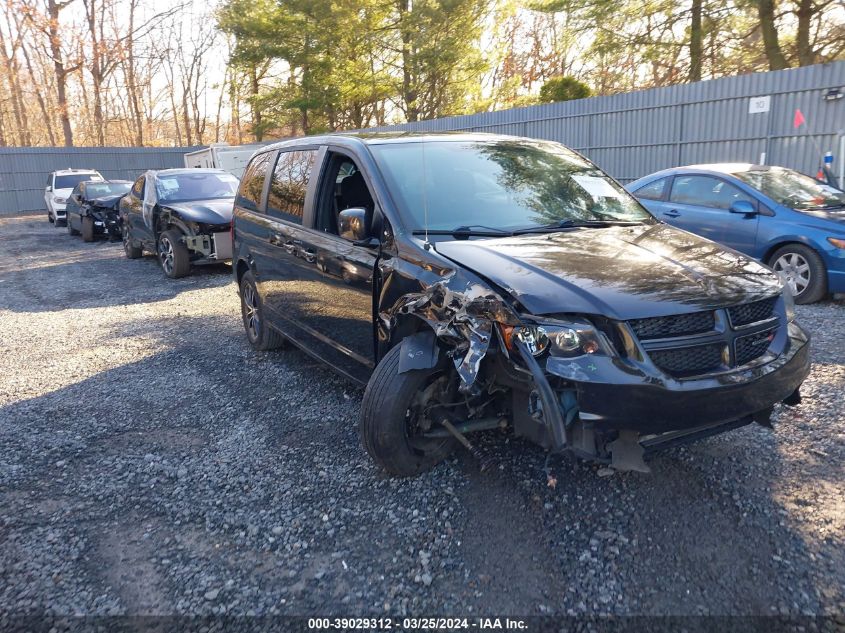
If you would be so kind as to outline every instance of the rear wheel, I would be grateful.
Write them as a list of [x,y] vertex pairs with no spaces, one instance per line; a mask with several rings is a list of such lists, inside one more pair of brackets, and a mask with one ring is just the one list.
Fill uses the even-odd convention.
[[141,257],[143,253],[142,248],[134,244],[131,238],[128,227],[124,224],[121,228],[123,245],[126,256],[129,259],[137,259]]
[[258,293],[256,283],[252,273],[248,271],[242,276],[239,287],[241,300],[242,318],[248,339],[253,348],[259,351],[264,351],[284,347],[286,342],[283,336],[269,325],[261,299]]
[[158,253],[159,261],[166,276],[173,279],[183,277],[189,274],[190,270],[190,255],[188,249],[182,241],[182,232],[172,229],[162,233],[159,237],[158,244]]
[[827,293],[827,272],[823,261],[816,251],[801,244],[789,244],[778,249],[770,258],[768,263],[775,271],[783,277],[796,302],[800,304],[808,304],[821,300]]
[[[89,216],[85,216],[87,217],[82,218],[81,226],[81,230],[82,238],[84,242],[94,242],[94,224],[93,219]],[[68,222],[70,226],[69,217]]]
[[375,462],[390,474],[402,477],[414,476],[431,468],[442,461],[455,450],[457,443],[454,438],[424,438],[425,432],[431,428],[432,422],[428,417],[433,407],[453,400],[457,392],[457,375],[447,363],[440,363],[436,368],[412,370],[399,374],[400,344],[389,351],[377,366],[365,390],[360,416],[359,431],[364,448]]
[[72,236],[79,235],[79,232],[75,229],[74,229],[70,220],[70,215],[68,214],[66,222],[67,230],[68,234]]

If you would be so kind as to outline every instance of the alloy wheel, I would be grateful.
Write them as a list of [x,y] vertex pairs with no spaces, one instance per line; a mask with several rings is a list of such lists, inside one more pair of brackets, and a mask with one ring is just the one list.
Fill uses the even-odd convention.
[[785,253],[774,262],[773,269],[783,277],[793,296],[797,296],[803,292],[810,284],[811,274],[810,266],[806,259],[801,255],[797,253]]
[[244,309],[244,318],[250,339],[254,341],[259,338],[260,326],[260,318],[258,310],[258,301],[256,292],[252,285],[248,283],[244,285],[243,293]]
[[172,273],[174,264],[174,254],[173,245],[167,237],[162,236],[159,240],[159,257],[162,267],[166,274],[170,275]]

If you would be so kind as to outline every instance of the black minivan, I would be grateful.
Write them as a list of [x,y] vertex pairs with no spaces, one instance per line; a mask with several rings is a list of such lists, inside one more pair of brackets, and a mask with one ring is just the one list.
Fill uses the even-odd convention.
[[775,403],[798,404],[800,386],[810,370],[808,337],[794,320],[792,299],[775,273],[741,254],[658,221],[618,184],[585,158],[557,143],[504,136],[466,134],[309,136],[268,146],[252,157],[239,187],[233,218],[233,269],[240,291],[243,321],[250,343],[261,351],[293,343],[365,388],[360,420],[362,444],[377,463],[393,475],[411,476],[441,461],[460,444],[481,456],[468,436],[480,430],[506,429],[551,451],[565,451],[621,469],[647,470],[643,457],[654,450],[726,431],[755,421],[767,426]]

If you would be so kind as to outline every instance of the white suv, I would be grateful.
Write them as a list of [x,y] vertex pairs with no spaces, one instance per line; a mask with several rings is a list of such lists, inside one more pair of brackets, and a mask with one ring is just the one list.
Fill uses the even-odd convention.
[[48,176],[47,185],[45,189],[45,201],[48,221],[58,226],[66,222],[66,202],[72,191],[77,184],[84,181],[92,181],[105,180],[99,172],[92,170],[67,169],[53,172]]

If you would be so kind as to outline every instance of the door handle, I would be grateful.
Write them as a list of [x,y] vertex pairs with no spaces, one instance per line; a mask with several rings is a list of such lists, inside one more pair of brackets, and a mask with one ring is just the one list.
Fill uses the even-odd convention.
[[662,214],[666,216],[675,218],[680,216],[681,214],[677,210],[673,209],[672,210],[666,211]]
[[314,250],[310,249],[304,249],[303,253],[305,260],[309,263],[313,263],[316,259],[316,253]]

